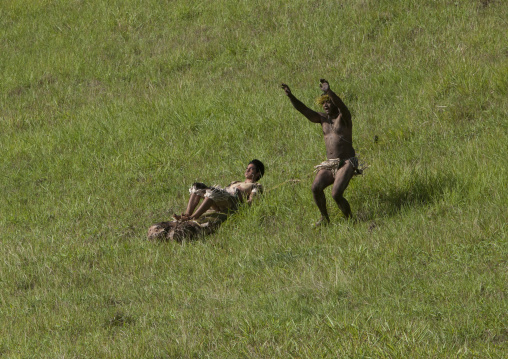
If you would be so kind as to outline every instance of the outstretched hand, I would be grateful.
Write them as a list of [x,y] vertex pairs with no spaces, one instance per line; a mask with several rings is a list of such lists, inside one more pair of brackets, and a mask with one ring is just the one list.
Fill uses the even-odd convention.
[[283,83],[282,82],[281,87],[285,92],[285,93],[287,96],[291,95],[291,91],[288,85],[287,85]]
[[328,81],[324,79],[320,79],[320,88],[323,92],[324,93],[325,93],[330,89]]

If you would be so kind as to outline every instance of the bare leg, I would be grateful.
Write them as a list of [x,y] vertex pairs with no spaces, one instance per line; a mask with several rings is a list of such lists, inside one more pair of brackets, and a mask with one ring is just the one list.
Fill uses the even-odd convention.
[[194,212],[195,209],[199,203],[202,197],[201,197],[194,193],[193,192],[190,196],[188,203],[187,208],[184,214],[186,216],[191,216]]
[[335,180],[332,190],[332,196],[339,208],[342,212],[346,218],[351,218],[352,214],[350,206],[347,200],[343,196],[344,192],[346,189],[354,173],[354,168],[352,164],[347,160],[343,167],[336,173]]
[[195,213],[189,218],[192,219],[196,219],[198,218],[209,209],[216,204],[215,203],[212,199],[211,199],[207,197],[204,200],[201,204],[197,209]]
[[319,223],[323,221],[329,222],[330,221],[327,210],[326,203],[326,198],[324,193],[324,189],[333,183],[333,176],[331,172],[327,170],[321,170],[316,176],[312,185],[312,189],[314,200],[321,214],[321,219]]

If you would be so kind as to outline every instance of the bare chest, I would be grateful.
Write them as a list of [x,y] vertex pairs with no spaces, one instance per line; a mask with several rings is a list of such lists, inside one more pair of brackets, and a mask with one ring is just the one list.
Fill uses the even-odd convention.
[[344,125],[340,119],[341,118],[337,118],[335,119],[324,121],[322,123],[322,127],[323,133],[325,136],[334,134],[337,135],[347,135],[351,133],[351,129]]
[[253,183],[239,182],[232,182],[228,187],[233,189],[237,189],[245,193],[249,193],[251,192],[254,185]]

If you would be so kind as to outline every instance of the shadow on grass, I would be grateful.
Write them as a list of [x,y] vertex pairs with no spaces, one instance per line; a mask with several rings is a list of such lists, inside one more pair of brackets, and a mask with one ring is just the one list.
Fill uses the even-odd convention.
[[[377,195],[374,194],[374,204],[367,199],[366,204],[358,210],[357,218],[361,221],[368,221],[376,218],[394,216],[407,209],[426,206],[442,199],[445,193],[454,191],[457,187],[458,181],[455,177],[450,174],[442,174],[433,175],[423,175],[415,174],[409,177],[406,181],[396,184],[387,183],[385,188],[380,188],[376,189]],[[367,195],[372,197],[372,192]]]
[[109,318],[105,320],[104,325],[106,327],[112,328],[117,327],[123,327],[135,323],[135,319],[131,316],[125,314],[121,312],[116,312],[113,317]]

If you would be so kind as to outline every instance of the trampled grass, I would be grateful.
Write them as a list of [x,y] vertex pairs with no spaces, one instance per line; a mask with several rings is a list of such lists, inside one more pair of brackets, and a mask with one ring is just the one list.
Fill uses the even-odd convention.
[[[309,357],[505,357],[508,346],[506,203],[508,123],[508,48],[506,42],[508,7],[503,1],[291,1],[226,1],[41,1],[11,1],[0,4],[0,101],[0,218],[2,258],[0,265],[0,353],[7,357]],[[333,224],[316,232],[310,225],[319,217],[311,196],[312,168],[325,156],[321,130],[293,109],[278,86],[285,81],[300,100],[312,106],[320,78],[326,78],[353,111],[355,148],[368,167],[365,176],[353,179],[346,193],[356,219],[347,222],[328,198]],[[184,209],[189,185],[195,181],[223,184],[242,177],[244,166],[255,157],[267,165],[264,199],[232,216],[215,235],[190,244],[145,242],[147,226]]]

